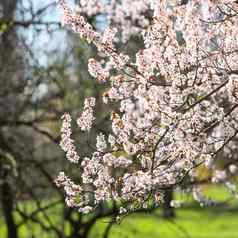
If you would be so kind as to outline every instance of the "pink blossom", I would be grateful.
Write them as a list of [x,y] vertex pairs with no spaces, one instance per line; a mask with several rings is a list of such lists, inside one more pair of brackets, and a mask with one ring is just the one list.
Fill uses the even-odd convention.
[[106,70],[102,68],[101,64],[94,59],[90,58],[92,59],[89,59],[88,66],[88,70],[91,76],[95,77],[100,82],[106,82],[109,76],[109,72]]
[[[81,212],[90,212],[102,202],[121,201],[129,206],[120,208],[121,213],[128,213],[133,210],[134,205],[144,208],[148,207],[149,201],[155,205],[160,201],[165,188],[178,187],[185,178],[188,184],[195,184],[200,178],[196,168],[204,163],[211,175],[211,182],[224,184],[234,194],[236,187],[231,181],[236,171],[234,165],[218,168],[216,161],[221,156],[237,161],[237,138],[238,132],[237,95],[238,55],[237,31],[238,17],[235,15],[227,20],[227,16],[231,16],[237,8],[237,4],[226,1],[208,1],[203,4],[199,1],[189,1],[183,4],[179,1],[136,0],[110,1],[82,1],[76,14],[71,11],[64,0],[59,0],[63,13],[63,22],[68,25],[83,38],[95,45],[98,51],[97,58],[101,60],[89,59],[88,72],[100,82],[108,82],[108,87],[102,95],[105,103],[115,102],[114,111],[110,111],[110,135],[100,133],[96,137],[95,152],[81,160],[82,180],[80,188],[87,186],[93,195],[93,202],[86,199],[78,204],[74,204],[74,190],[68,179],[63,176],[59,178],[62,184],[66,184],[67,204],[77,206]],[[70,161],[79,161],[71,138],[70,117],[66,113],[64,117],[61,145]],[[95,119],[93,113],[95,98],[86,98],[83,111],[77,122],[81,130],[89,132]],[[105,14],[108,25],[103,33],[97,32],[81,15],[92,16],[92,14]],[[203,195],[200,186],[187,186],[192,190],[194,199],[202,205],[211,205],[215,203]],[[138,52],[131,52],[124,42],[134,35],[138,36],[140,44]],[[87,197],[87,193],[82,191],[83,196]],[[221,12],[223,8],[228,13]]]
[[82,131],[89,131],[91,129],[94,119],[95,119],[93,115],[93,109],[95,105],[95,98],[91,97],[86,99],[85,99],[84,103],[84,107],[83,111],[81,115],[77,120],[77,123],[79,127]]
[[66,156],[69,161],[75,163],[77,163],[78,162],[80,158],[77,153],[76,150],[74,143],[74,141],[75,140],[71,139],[72,130],[71,132],[71,118],[69,114],[67,113],[65,113],[62,117],[63,121],[61,129],[61,140],[60,145],[62,149],[66,152]]

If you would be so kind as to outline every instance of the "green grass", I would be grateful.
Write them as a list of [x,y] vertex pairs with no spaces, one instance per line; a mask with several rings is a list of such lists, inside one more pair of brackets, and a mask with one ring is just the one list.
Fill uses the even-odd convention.
[[[229,203],[229,207],[225,204],[221,206],[208,208],[202,208],[188,196],[180,193],[176,194],[176,198],[180,200],[186,201],[185,206],[176,210],[176,219],[172,220],[166,220],[161,218],[161,211],[158,210],[151,214],[134,214],[123,219],[120,224],[115,224],[110,231],[110,238],[183,238],[187,237],[198,238],[238,238],[238,201],[234,199]],[[20,230],[20,238],[28,238],[32,237],[31,234],[35,234],[35,238],[55,238],[54,233],[44,233],[39,226],[29,222],[27,226],[22,226]],[[204,190],[207,195],[217,199],[217,200],[222,201],[228,199],[230,195],[222,188],[212,187],[206,188],[205,186]],[[97,222],[90,234],[90,238],[101,238],[104,231],[109,221],[108,219],[102,219]],[[53,209],[50,211],[51,220],[57,223],[60,207]],[[6,237],[6,232],[2,221],[0,218],[0,238]],[[32,211],[33,208],[30,202],[27,204],[22,204]],[[47,223],[42,216],[42,221]]]
[[[222,212],[215,209],[210,209],[206,210],[202,209],[194,209],[188,208],[186,209],[179,209],[176,214],[176,219],[172,221],[167,221],[161,218],[159,212],[155,214],[141,215],[134,215],[123,220],[123,221],[120,225],[116,225],[112,228],[110,237],[117,238],[131,237],[142,238],[152,237],[171,238],[194,237],[193,238],[238,238],[238,216],[237,211],[230,211]],[[100,237],[106,225],[106,221],[99,221],[91,234],[91,237]]]
[[[176,219],[170,220],[161,219],[161,212],[159,210],[152,214],[138,214],[130,216],[124,219],[120,225],[115,225],[111,230],[110,237],[113,238],[154,238],[183,238],[187,237],[198,238],[238,238],[238,200],[236,199],[231,200],[227,206],[227,204],[223,204],[216,207],[201,207],[190,198],[192,197],[180,193],[176,195],[176,199],[185,201],[185,206],[176,210]],[[224,187],[209,186],[203,188],[205,196],[211,197],[221,202],[226,201],[230,198],[230,195]],[[100,237],[107,224],[108,220],[102,220],[97,223],[91,233],[91,237]]]

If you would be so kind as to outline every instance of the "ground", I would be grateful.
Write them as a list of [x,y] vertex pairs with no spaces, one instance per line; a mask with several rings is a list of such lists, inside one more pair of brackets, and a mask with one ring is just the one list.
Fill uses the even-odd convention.
[[[186,205],[176,210],[176,219],[172,220],[165,220],[161,218],[161,211],[159,210],[151,214],[137,214],[128,217],[122,220],[121,224],[114,225],[110,233],[110,238],[180,238],[238,238],[238,199],[234,199],[228,204],[222,204],[216,207],[205,208],[201,207],[185,194],[177,193],[177,198],[181,200],[186,200]],[[30,238],[29,231],[33,232],[37,238],[48,238],[55,237],[50,233],[45,233],[33,224],[29,223],[28,226],[22,226],[20,233],[20,238]],[[212,187],[204,188],[208,196],[211,195],[220,201],[224,201],[229,198],[229,194],[222,188]],[[90,238],[94,238],[101,237],[104,229],[108,223],[107,218],[102,220],[99,220],[90,234]],[[0,238],[5,237],[5,229],[2,220],[0,220]],[[52,220],[57,220],[57,211],[52,211]]]

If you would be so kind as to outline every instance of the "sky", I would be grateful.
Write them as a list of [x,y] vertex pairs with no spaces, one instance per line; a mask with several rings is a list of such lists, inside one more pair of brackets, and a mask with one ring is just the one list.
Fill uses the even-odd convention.
[[[33,26],[26,29],[20,29],[21,33],[26,37],[28,45],[33,46],[34,52],[37,56],[36,58],[42,66],[47,65],[51,59],[46,53],[46,52],[63,50],[66,46],[66,42],[65,39],[66,35],[66,31],[62,27],[54,26],[47,27],[43,26]],[[54,5],[47,11],[42,15],[41,19],[43,22],[52,21],[60,22],[60,16],[59,9]],[[33,3],[32,9],[33,8],[35,12],[41,8],[51,3],[55,2],[55,0],[31,0]],[[23,16],[18,13],[17,18],[22,21],[24,17],[26,21],[29,20],[32,14],[26,14]],[[25,8],[29,8],[29,0],[23,0],[23,5]]]

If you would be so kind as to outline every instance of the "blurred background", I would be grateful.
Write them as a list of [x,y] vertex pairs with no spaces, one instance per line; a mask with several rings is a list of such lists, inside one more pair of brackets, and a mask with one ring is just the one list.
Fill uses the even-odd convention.
[[[66,206],[64,200],[64,194],[55,185],[54,181],[59,171],[64,170],[76,179],[79,174],[77,167],[66,162],[64,154],[59,147],[60,118],[64,112],[70,112],[73,118],[77,118],[82,108],[84,98],[90,96],[98,98],[108,85],[100,85],[90,77],[87,71],[87,63],[88,59],[95,56],[95,48],[60,25],[58,10],[54,0],[0,0],[0,238],[51,238],[124,237],[152,237],[175,238],[179,237],[228,238],[238,238],[238,204],[236,200],[229,201],[229,195],[223,187],[209,185],[204,182],[203,189],[207,196],[212,195],[218,200],[219,206],[203,209],[187,195],[177,191],[168,191],[165,197],[165,203],[161,209],[144,213],[135,214],[122,220],[120,224],[115,224],[111,218],[115,212],[112,207],[102,207],[94,213],[89,215],[81,215],[77,211]],[[94,133],[103,132],[107,129],[106,119],[109,117],[108,110],[99,100],[96,106],[96,125],[89,139],[74,126],[73,132],[81,155],[85,155],[90,151],[89,141],[94,141]],[[89,20],[99,31],[104,26],[103,16],[92,16]],[[174,196],[186,204],[175,210],[170,206]],[[139,47],[138,39],[134,38],[129,45],[132,52]],[[201,176],[207,177],[206,171],[201,170]]]

